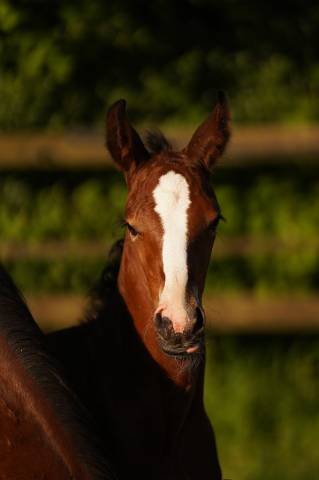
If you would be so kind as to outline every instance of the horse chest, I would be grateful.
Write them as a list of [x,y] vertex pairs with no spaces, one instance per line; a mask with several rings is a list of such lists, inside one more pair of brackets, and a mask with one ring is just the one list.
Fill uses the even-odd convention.
[[180,431],[182,421],[185,415],[184,406],[179,399],[173,398],[154,377],[149,376],[143,381],[133,381],[132,375],[129,381],[118,384],[117,382],[113,383],[112,388],[107,387],[104,394],[107,405],[107,422],[111,429],[117,456],[123,462],[124,457],[128,465],[137,464],[141,465],[146,464],[158,466],[159,462],[170,464],[172,456],[174,456],[174,445],[176,441],[176,433]]

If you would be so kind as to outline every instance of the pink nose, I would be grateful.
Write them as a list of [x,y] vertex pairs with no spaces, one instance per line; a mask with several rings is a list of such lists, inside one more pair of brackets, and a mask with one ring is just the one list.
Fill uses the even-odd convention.
[[184,308],[173,308],[169,306],[164,305],[159,307],[156,312],[156,316],[159,313],[161,317],[169,320],[175,333],[181,333],[189,327],[190,321],[186,312]]
[[185,311],[180,317],[172,316],[170,310],[167,308],[161,308],[157,309],[155,316],[155,322],[158,329],[160,333],[162,333],[164,337],[166,337],[174,333],[177,334],[181,334],[186,331],[191,334],[195,334],[199,332],[204,326],[204,314],[200,307],[196,307],[194,314],[191,319],[187,316]]

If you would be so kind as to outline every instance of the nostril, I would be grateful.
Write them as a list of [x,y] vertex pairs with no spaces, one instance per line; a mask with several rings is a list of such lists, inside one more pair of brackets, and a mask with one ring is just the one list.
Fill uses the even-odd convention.
[[155,316],[155,324],[158,329],[160,329],[162,324],[162,316],[160,312],[158,312]]
[[162,317],[161,313],[160,312],[155,315],[155,325],[162,337],[166,339],[172,335],[173,331],[173,327],[172,323],[170,319],[166,317]]
[[204,318],[203,311],[198,307],[197,306],[195,313],[195,320],[193,328],[193,333],[196,333],[201,330],[204,326]]

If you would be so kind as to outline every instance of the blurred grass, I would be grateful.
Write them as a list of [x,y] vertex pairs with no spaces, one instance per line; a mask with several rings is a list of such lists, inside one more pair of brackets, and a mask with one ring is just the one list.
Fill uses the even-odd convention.
[[235,480],[286,480],[317,479],[319,470],[318,442],[319,436],[319,336],[272,337],[266,336],[221,336],[208,339],[208,356],[205,389],[205,400],[207,409],[215,429],[224,478]]
[[[319,287],[318,227],[319,223],[319,170],[315,166],[297,167],[288,163],[285,167],[273,166],[219,169],[213,179],[220,205],[227,221],[220,224],[216,241],[216,249],[229,239],[249,239],[250,248],[243,255],[241,251],[228,252],[226,256],[213,258],[208,272],[207,287],[219,291],[234,291],[249,290],[258,294],[294,292],[311,293]],[[105,252],[114,240],[124,234],[120,224],[126,196],[126,188],[120,175],[116,172],[78,173],[55,171],[49,172],[7,173],[0,180],[0,244],[8,244],[14,248],[14,244],[36,245],[52,241],[71,242],[105,242]],[[105,258],[82,258],[77,260],[75,254],[69,258],[43,259],[39,258],[10,260],[6,264],[23,291],[49,291],[82,292],[87,290],[105,262]],[[260,238],[265,245],[275,245],[264,251],[257,248]]]
[[[215,293],[236,292],[250,291],[262,296],[270,294],[298,293],[302,295],[315,292],[319,285],[318,273],[319,263],[318,257],[308,264],[303,264],[303,255],[289,253],[277,255],[272,254],[255,256],[245,259],[238,257],[232,257],[224,259],[213,259],[210,264],[206,284],[206,289]],[[106,254],[104,258],[70,259],[51,260],[31,259],[24,260],[20,259],[5,262],[6,266],[15,279],[21,289],[29,293],[57,292],[72,293],[85,293],[90,287],[99,274],[106,261]],[[295,262],[291,261],[295,258]]]
[[[123,214],[126,195],[126,188],[120,176],[114,173],[109,175],[105,173],[101,178],[97,175],[79,182],[74,185],[70,184],[68,179],[58,178],[49,184],[40,182],[36,185],[32,183],[32,179],[9,175],[0,182],[0,240],[8,239],[14,241],[33,242],[51,239],[98,239],[111,240],[114,236],[114,230]],[[223,237],[238,235],[262,235],[266,237],[275,237],[287,243],[305,241],[316,234],[319,221],[319,170],[310,178],[278,178],[275,171],[271,174],[254,172],[252,179],[248,167],[234,185],[233,178],[225,178],[225,173],[219,174],[214,182],[219,202],[227,222],[220,225],[219,234]],[[232,177],[237,174],[234,167],[231,172]]]

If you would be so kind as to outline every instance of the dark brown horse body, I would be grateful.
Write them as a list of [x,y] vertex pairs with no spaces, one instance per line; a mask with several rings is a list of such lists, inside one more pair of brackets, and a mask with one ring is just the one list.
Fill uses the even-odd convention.
[[120,478],[161,479],[221,479],[213,431],[203,406],[204,350],[204,314],[201,302],[207,268],[220,214],[220,210],[210,183],[209,171],[224,149],[229,136],[229,112],[224,98],[221,94],[214,111],[195,133],[187,148],[180,152],[174,152],[160,136],[151,138],[152,153],[148,151],[126,117],[124,101],[117,102],[109,112],[107,143],[114,160],[124,172],[128,186],[128,197],[125,215],[127,230],[123,246],[118,245],[112,253],[110,263],[104,271],[85,324],[50,335],[48,339],[51,349],[65,367],[66,373],[75,390],[94,418]]
[[102,456],[98,455],[95,446],[95,435],[86,422],[86,414],[66,385],[53,360],[45,349],[43,335],[34,322],[18,291],[5,271],[0,266],[0,478],[8,480],[29,480],[33,479],[62,480],[78,479],[83,480],[114,479]]

